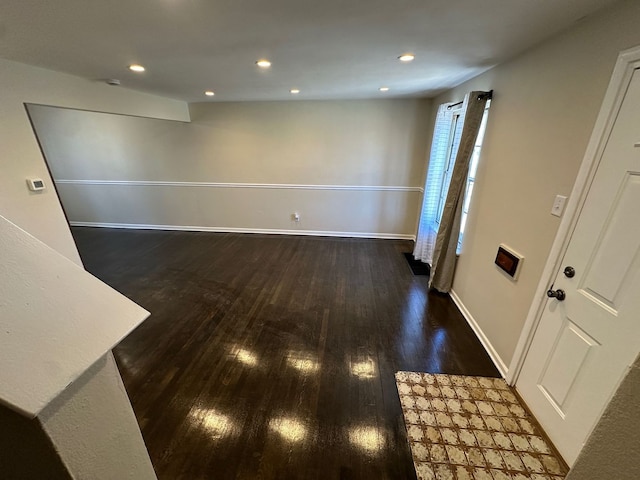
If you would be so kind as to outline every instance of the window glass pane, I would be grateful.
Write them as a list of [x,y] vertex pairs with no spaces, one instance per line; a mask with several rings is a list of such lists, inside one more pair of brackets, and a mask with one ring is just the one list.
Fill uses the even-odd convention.
[[488,106],[485,110],[481,123],[476,141],[476,146],[481,146],[482,144],[486,128],[487,118]]
[[481,147],[479,146],[475,146],[472,155],[470,162],[469,173],[469,177],[471,178],[475,178],[478,166],[478,162],[480,154],[480,151]]
[[468,216],[464,215],[461,220],[461,225],[459,239],[456,252],[457,253],[459,254],[462,243],[463,238],[466,224],[467,217]]
[[[474,184],[474,180],[470,180],[467,185],[464,202],[463,207],[463,213],[466,214],[468,213],[469,206]],[[466,217],[466,215],[463,215],[463,217]]]
[[447,160],[445,164],[445,171],[439,198],[438,211],[436,219],[436,224],[440,223],[449,187],[451,180],[458,148],[462,131],[463,121],[461,121],[460,114],[455,114],[452,120],[449,142],[449,149],[447,153]]
[[480,146],[482,145],[485,133],[487,122],[489,107],[490,109],[491,100],[488,100],[486,104],[485,109],[481,123],[476,141],[476,145]]
[[486,106],[472,155],[470,160],[469,171],[465,193],[462,212],[460,234],[458,239],[457,252],[459,254],[461,250],[467,219],[475,179],[479,163],[480,154],[486,128],[490,101],[488,101]]

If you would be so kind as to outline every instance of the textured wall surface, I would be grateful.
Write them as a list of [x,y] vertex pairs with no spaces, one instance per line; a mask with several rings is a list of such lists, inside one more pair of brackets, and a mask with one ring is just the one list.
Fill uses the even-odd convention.
[[75,478],[82,479],[154,480],[156,476],[112,354],[109,353],[94,365],[62,395],[43,410],[39,418],[42,427],[52,438],[61,458]]
[[630,369],[583,448],[566,480],[637,480],[640,476],[640,356]]
[[2,316],[0,336],[0,402],[31,418],[39,414],[42,409],[61,393],[94,363],[108,352],[148,316],[148,312],[62,255],[0,216],[0,263],[3,267],[0,277],[0,312]]

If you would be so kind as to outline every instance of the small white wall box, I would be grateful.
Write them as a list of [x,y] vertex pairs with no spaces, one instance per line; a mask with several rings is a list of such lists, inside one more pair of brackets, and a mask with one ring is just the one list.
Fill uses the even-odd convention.
[[498,249],[497,255],[495,259],[495,264],[509,276],[514,280],[516,280],[522,265],[524,257],[505,245],[501,244]]
[[39,178],[28,178],[27,181],[28,186],[31,191],[40,191],[45,189],[45,185],[43,180]]

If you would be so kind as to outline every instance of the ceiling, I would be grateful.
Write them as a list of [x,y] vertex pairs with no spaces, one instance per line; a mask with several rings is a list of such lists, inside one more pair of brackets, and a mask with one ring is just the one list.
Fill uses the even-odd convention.
[[[111,78],[119,79],[124,87],[187,101],[226,101],[300,99],[346,99],[409,96],[433,96],[460,83],[544,40],[616,0],[201,0],[2,0],[0,4],[0,57],[101,81]],[[408,51],[417,55],[412,63],[400,63],[396,57]],[[146,66],[146,72],[137,75],[126,68],[134,62]],[[259,58],[268,58],[273,66],[263,71],[254,64]],[[293,98],[290,88],[299,88],[302,92]],[[203,92],[210,89],[217,95],[205,98]],[[378,92],[380,86],[389,86],[389,92]]]

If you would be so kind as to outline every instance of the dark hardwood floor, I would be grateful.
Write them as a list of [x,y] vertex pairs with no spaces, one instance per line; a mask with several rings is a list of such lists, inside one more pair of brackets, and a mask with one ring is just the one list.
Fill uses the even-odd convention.
[[413,276],[402,253],[412,249],[412,242],[405,241],[73,228],[73,233],[87,270],[152,312],[152,316],[113,350],[159,479],[416,479],[393,375],[398,370],[498,376],[498,372],[449,297],[428,292],[426,276]]

